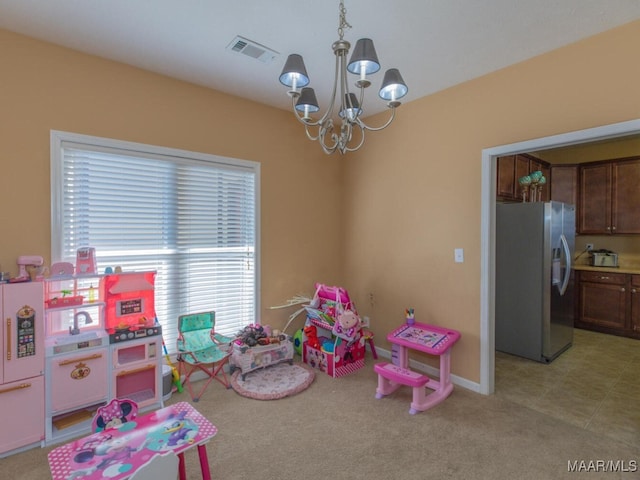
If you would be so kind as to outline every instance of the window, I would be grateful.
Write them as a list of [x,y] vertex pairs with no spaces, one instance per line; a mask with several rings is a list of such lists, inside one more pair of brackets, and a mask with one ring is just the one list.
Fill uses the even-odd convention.
[[54,131],[51,135],[52,262],[65,261],[75,263],[77,249],[86,246],[95,247],[99,271],[120,265],[124,271],[157,270],[155,300],[157,317],[163,328],[163,336],[169,351],[175,351],[178,315],[209,310],[216,310],[216,330],[229,336],[255,320],[258,309],[257,264],[259,163]]

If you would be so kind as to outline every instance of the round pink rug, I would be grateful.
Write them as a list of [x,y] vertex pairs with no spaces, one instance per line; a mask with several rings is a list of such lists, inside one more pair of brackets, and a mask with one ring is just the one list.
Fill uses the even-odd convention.
[[291,365],[288,363],[284,362],[247,373],[243,381],[241,371],[236,369],[231,378],[231,386],[239,395],[259,400],[271,400],[278,399],[297,394],[310,386],[315,377],[315,373],[312,368],[303,363],[295,363]]

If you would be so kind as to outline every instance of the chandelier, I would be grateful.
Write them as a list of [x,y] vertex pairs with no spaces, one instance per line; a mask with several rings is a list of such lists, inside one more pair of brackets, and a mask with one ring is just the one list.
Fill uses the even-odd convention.
[[[362,38],[357,41],[348,64],[347,57],[351,44],[344,39],[344,30],[351,27],[346,20],[346,11],[343,0],[339,4],[339,23],[338,30],[339,40],[333,43],[332,48],[336,58],[333,88],[328,109],[317,121],[310,116],[320,110],[313,88],[307,87],[310,81],[301,54],[290,54],[279,78],[280,82],[291,89],[287,92],[292,99],[292,109],[297,119],[304,124],[307,137],[313,141],[318,141],[325,153],[331,154],[338,150],[341,154],[357,150],[364,144],[365,130],[378,131],[390,125],[395,116],[395,109],[402,103],[398,100],[407,94],[408,89],[397,69],[393,68],[386,71],[378,95],[387,102],[387,106],[391,111],[388,120],[382,126],[372,127],[366,125],[362,119],[364,96],[364,90],[372,84],[366,77],[378,71],[380,67],[372,39]],[[357,95],[349,90],[347,72],[360,76],[354,86],[359,90]],[[339,101],[337,114],[340,124],[336,126],[335,108]]]

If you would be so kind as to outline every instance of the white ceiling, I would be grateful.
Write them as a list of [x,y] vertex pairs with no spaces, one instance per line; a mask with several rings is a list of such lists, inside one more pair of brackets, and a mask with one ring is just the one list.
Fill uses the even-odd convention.
[[[0,27],[12,31],[277,107],[290,108],[289,99],[278,78],[288,54],[301,53],[322,109],[326,107],[333,78],[334,60],[331,45],[338,37],[338,0],[249,0],[242,1],[188,0],[0,0]],[[354,44],[359,37],[373,38],[382,68],[373,78],[364,113],[370,114],[384,109],[384,104],[376,95],[386,68],[398,68],[409,87],[408,102],[609,29],[640,18],[640,0],[345,0],[348,21],[353,27],[345,32],[345,39]],[[225,49],[237,34],[277,51],[279,55],[270,65]]]

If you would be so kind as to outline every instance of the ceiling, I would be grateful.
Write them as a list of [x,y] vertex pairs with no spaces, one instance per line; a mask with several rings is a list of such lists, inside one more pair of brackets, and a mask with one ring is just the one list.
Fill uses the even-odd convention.
[[[0,27],[36,38],[280,108],[290,108],[290,100],[278,78],[288,54],[301,53],[322,109],[326,108],[334,75],[334,57],[331,46],[337,38],[339,0],[255,0],[235,1],[201,0],[0,0]],[[410,90],[403,101],[408,102],[634,20],[640,19],[640,0],[344,0],[348,23],[353,27],[345,31],[345,37],[353,46],[359,37],[373,38],[382,68],[372,79],[373,83],[364,105],[365,115],[385,110],[384,102],[376,96],[386,68],[398,68]],[[249,56],[229,51],[227,47],[238,34],[278,53],[272,63],[264,63]]]

